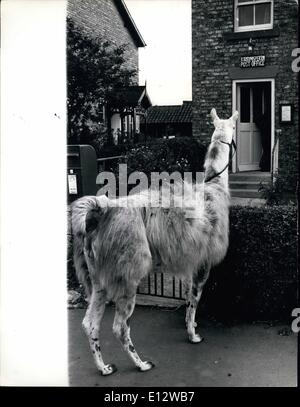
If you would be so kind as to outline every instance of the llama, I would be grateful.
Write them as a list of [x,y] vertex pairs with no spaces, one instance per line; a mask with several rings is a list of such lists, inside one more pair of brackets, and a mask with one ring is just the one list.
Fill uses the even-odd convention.
[[[101,321],[107,301],[115,301],[115,315],[113,325],[113,332],[120,341],[124,349],[140,371],[147,371],[155,366],[152,362],[142,360],[135,349],[130,334],[129,320],[134,310],[137,287],[142,279],[149,273],[158,259],[161,263],[162,269],[187,281],[186,316],[185,320],[189,342],[200,343],[203,339],[196,331],[195,315],[200,298],[211,268],[221,262],[227,252],[228,244],[228,218],[229,206],[228,167],[234,127],[238,116],[236,111],[230,119],[220,120],[214,108],[211,115],[215,128],[205,159],[204,183],[189,186],[190,190],[202,197],[202,205],[196,205],[194,199],[184,196],[186,207],[172,207],[166,208],[152,204],[147,193],[131,196],[127,199],[126,206],[122,206],[122,198],[118,198],[118,206],[105,196],[83,197],[74,202],[71,207],[71,221],[73,237],[74,263],[78,279],[84,287],[88,300],[88,306],[82,325],[87,337],[97,367],[102,375],[111,375],[116,369],[114,364],[105,364],[102,356],[99,337]],[[187,210],[193,212],[193,216],[187,216]]]

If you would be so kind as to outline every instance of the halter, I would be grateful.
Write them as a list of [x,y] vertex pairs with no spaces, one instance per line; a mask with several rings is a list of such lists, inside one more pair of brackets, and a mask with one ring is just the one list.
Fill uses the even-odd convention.
[[233,145],[235,151],[234,152],[231,158],[229,158],[229,160],[226,166],[219,172],[214,174],[208,178],[204,180],[204,183],[206,183],[217,177],[223,173],[228,167],[230,163],[231,162],[233,157],[236,152],[236,145],[233,139],[231,143],[224,142],[226,141],[218,140],[218,141],[229,146],[230,149],[229,154],[231,151]]

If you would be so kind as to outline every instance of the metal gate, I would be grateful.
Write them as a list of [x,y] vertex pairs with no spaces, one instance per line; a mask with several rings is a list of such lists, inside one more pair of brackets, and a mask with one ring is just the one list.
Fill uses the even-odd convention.
[[184,300],[184,291],[183,284],[181,280],[175,277],[168,274],[153,272],[155,273],[151,273],[140,282],[137,293],[140,294],[166,298],[173,299]]

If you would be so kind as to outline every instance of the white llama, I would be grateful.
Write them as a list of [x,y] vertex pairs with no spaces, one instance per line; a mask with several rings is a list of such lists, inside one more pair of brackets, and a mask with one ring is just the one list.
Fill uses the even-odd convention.
[[[105,196],[95,197],[82,197],[71,205],[71,220],[73,237],[74,263],[79,281],[84,285],[89,302],[83,324],[97,368],[104,375],[112,374],[117,368],[113,365],[104,363],[100,347],[100,325],[107,301],[111,300],[115,302],[115,316],[113,326],[113,332],[121,342],[124,349],[140,371],[150,370],[154,365],[150,362],[141,360],[133,345],[130,335],[129,319],[134,309],[137,288],[142,278],[150,272],[155,261],[159,259],[163,269],[189,282],[190,289],[187,295],[186,323],[189,341],[196,344],[202,340],[201,336],[195,332],[195,316],[198,303],[211,268],[222,261],[228,249],[228,215],[229,209],[228,166],[234,128],[238,115],[237,111],[229,120],[220,120],[214,108],[211,113],[215,128],[205,160],[204,183],[189,186],[198,196],[202,196],[202,205],[195,205],[195,199],[184,196],[184,207],[153,207],[147,194],[129,197],[123,207],[121,198],[117,201],[122,204],[116,207],[114,202]],[[186,207],[189,213],[193,212],[193,216],[187,216]]]

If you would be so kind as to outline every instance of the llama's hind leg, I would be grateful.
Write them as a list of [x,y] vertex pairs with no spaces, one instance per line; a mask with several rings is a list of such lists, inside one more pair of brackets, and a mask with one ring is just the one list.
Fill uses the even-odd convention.
[[[186,279],[185,282],[185,288],[184,290],[186,302],[186,307],[188,307],[190,303],[190,299],[192,287],[192,279]],[[186,328],[188,325],[188,314],[186,311],[185,324],[186,322]],[[194,327],[197,327],[197,323],[195,321],[194,323]]]
[[187,297],[186,322],[189,341],[193,343],[199,343],[204,339],[200,335],[195,333],[195,328],[197,325],[195,321],[196,310],[202,294],[203,288],[209,276],[210,268],[208,267],[203,267],[197,271],[193,276],[192,284]]
[[91,296],[89,305],[82,323],[83,328],[88,338],[89,342],[90,348],[92,352],[95,363],[98,369],[102,375],[109,375],[113,373],[117,370],[115,365],[109,364],[104,363],[101,351],[99,338],[101,321],[105,310],[105,306],[106,298],[105,291],[98,286],[93,286],[92,294]]
[[140,358],[133,345],[130,335],[129,319],[132,314],[134,310],[135,304],[135,295],[133,296],[125,296],[116,301],[116,308],[114,321],[113,326],[113,331],[115,335],[120,341],[124,349],[127,353],[136,366],[140,371],[147,371],[154,367],[154,363],[147,361],[142,361]]

